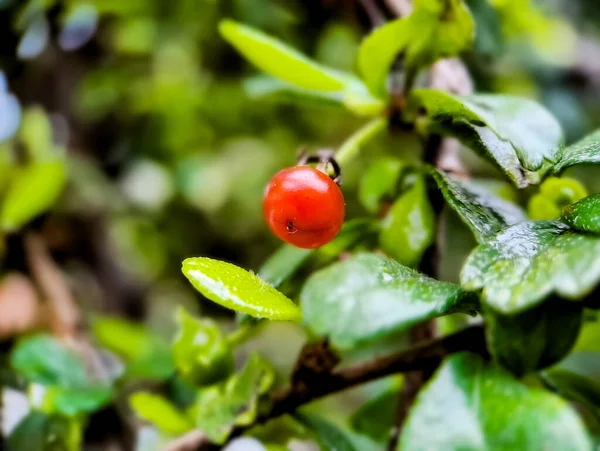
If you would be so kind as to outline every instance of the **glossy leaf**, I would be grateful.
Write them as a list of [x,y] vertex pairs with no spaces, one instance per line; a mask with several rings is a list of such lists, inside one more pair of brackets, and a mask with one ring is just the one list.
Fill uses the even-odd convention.
[[212,386],[204,389],[199,392],[194,410],[196,418],[196,426],[206,434],[214,442],[220,445],[224,442],[235,425],[249,425],[255,420],[258,413],[258,404],[260,399],[272,386],[275,380],[275,373],[272,365],[258,354],[253,354],[240,372],[233,375],[221,386]]
[[581,326],[583,309],[581,305],[568,301],[563,301],[559,299],[552,299],[533,309],[514,315],[502,315],[486,309],[484,315],[486,326],[486,338],[488,349],[497,362],[517,376],[522,376],[528,372],[545,368],[561,360],[572,348],[578,336]]
[[44,402],[51,411],[57,412],[64,416],[75,417],[81,414],[92,413],[107,405],[111,401],[113,394],[111,387],[101,386],[85,386],[83,387],[66,388],[58,387],[51,387],[47,389]]
[[431,318],[453,312],[473,312],[476,308],[476,300],[463,291],[455,284],[436,281],[400,264],[393,260],[377,254],[360,253],[313,274],[304,285],[300,298],[305,323],[318,336],[328,337],[335,347],[348,349],[372,340],[384,337]]
[[579,141],[565,148],[561,153],[561,157],[553,169],[553,173],[559,173],[569,167],[577,165],[590,164],[596,164],[600,163],[600,130],[597,130]]
[[480,187],[461,181],[457,178],[434,169],[432,174],[449,206],[457,213],[473,233],[477,241],[481,242],[509,226],[525,221],[527,215],[516,205],[503,199]]
[[474,34],[474,24],[469,12],[461,0],[452,0],[445,2],[434,0],[420,0],[415,3],[414,11],[407,17],[394,20],[375,30],[362,42],[358,56],[358,70],[371,92],[380,97],[386,96],[386,81],[392,65],[399,54],[404,54],[407,76],[412,78],[421,69],[433,63],[438,59],[455,56],[471,46]]
[[541,373],[544,382],[553,390],[557,392],[565,398],[578,403],[586,407],[596,418],[600,420],[600,385],[596,381],[573,372],[558,368],[554,368]]
[[481,244],[470,254],[461,272],[461,284],[466,290],[475,291],[482,290],[482,301],[500,313],[513,314],[530,309],[539,304],[550,295],[555,294],[567,299],[580,299],[590,292],[600,279],[600,237],[578,233],[562,222],[556,221],[538,221],[518,224],[510,227],[488,241]]
[[179,327],[179,331],[173,344],[173,358],[177,369],[181,377],[192,385],[210,385],[228,377],[234,369],[234,359],[232,349],[221,333],[216,323],[209,319],[198,320],[192,317],[183,309],[178,309],[177,316]]
[[420,392],[405,424],[398,449],[402,451],[435,451],[531,449],[533,443],[537,449],[556,450],[591,451],[592,445],[584,426],[574,410],[562,399],[541,389],[523,385],[501,369],[485,362],[478,356],[464,353],[449,357],[436,372],[427,386]]
[[562,219],[573,228],[583,232],[600,233],[600,194],[594,194],[583,199],[576,203],[565,208],[563,212]]
[[11,366],[29,381],[47,385],[55,385],[63,387],[79,387],[88,385],[88,377],[83,362],[52,337],[44,335],[38,335],[22,339],[13,349],[10,358]]
[[559,159],[563,140],[562,131],[559,123],[549,112],[540,105],[528,99],[504,95],[482,94],[460,97],[432,89],[414,89],[409,100],[411,109],[425,118],[421,120],[429,132],[453,136],[469,147],[494,163],[520,188],[532,183],[538,183]]
[[137,392],[130,396],[129,401],[131,407],[139,417],[144,419],[155,425],[162,431],[169,434],[178,435],[184,434],[194,428],[193,423],[168,400],[156,394],[145,392]]
[[389,157],[382,157],[371,164],[362,177],[359,189],[358,196],[360,203],[371,213],[377,213],[380,209],[381,200],[392,200],[394,197],[403,165],[400,159]]
[[381,394],[374,399],[362,405],[350,418],[350,424],[355,431],[368,436],[374,440],[381,443],[388,439],[396,417],[396,413],[400,402],[400,388],[394,388]]
[[298,420],[315,434],[317,440],[321,445],[323,449],[335,451],[357,451],[353,444],[340,429],[336,425],[317,415],[301,412],[297,412],[295,416]]
[[82,432],[80,424],[75,420],[57,415],[50,415],[43,412],[33,410],[23,418],[11,432],[7,439],[6,446],[7,451],[54,451],[58,450],[63,451],[79,451],[81,446]]
[[400,263],[409,266],[414,266],[419,263],[425,250],[431,245],[434,239],[435,223],[434,213],[429,201],[425,181],[422,177],[417,177],[415,183],[397,199],[382,222],[379,242],[381,249]]
[[313,61],[280,41],[255,29],[230,20],[222,20],[219,26],[219,30],[222,36],[231,44],[247,59],[263,71],[280,79],[303,88],[324,91],[337,91],[343,89],[347,79],[342,75]]
[[184,260],[182,271],[195,288],[207,298],[227,308],[256,317],[268,318],[273,320],[296,321],[300,319],[300,310],[291,300],[255,275],[233,264],[207,258],[197,257]]
[[66,180],[66,171],[64,162],[59,161],[40,163],[25,167],[14,173],[0,210],[0,229],[7,231],[14,231],[52,207],[59,197],[64,187]]

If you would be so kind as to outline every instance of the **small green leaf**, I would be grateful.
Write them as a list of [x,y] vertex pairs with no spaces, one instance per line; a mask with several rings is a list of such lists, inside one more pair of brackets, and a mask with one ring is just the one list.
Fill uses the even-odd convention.
[[473,233],[477,241],[481,242],[509,226],[525,221],[527,216],[517,205],[505,200],[478,186],[461,181],[457,178],[434,169],[432,174],[450,207],[457,213]]
[[0,210],[0,229],[7,231],[14,231],[52,207],[61,194],[66,181],[66,169],[63,161],[53,161],[55,162],[37,163],[20,169],[14,173]]
[[137,392],[129,397],[129,402],[132,408],[139,417],[148,421],[156,426],[167,434],[180,435],[192,430],[194,426],[190,420],[169,401],[161,396],[152,393],[144,392]]
[[336,348],[348,349],[375,339],[384,337],[431,318],[454,312],[472,312],[477,308],[476,299],[468,295],[455,284],[436,281],[425,276],[388,258],[376,254],[360,253],[313,274],[305,284],[300,296],[304,321],[318,336],[328,336]]
[[600,233],[600,194],[595,194],[585,198],[574,204],[569,206],[564,209],[562,219],[573,228],[583,232]]
[[364,404],[351,416],[350,421],[353,430],[362,434],[367,435],[377,442],[384,442],[390,435],[391,430],[393,426],[400,401],[401,390],[398,388],[394,388],[383,393],[374,399]]
[[55,387],[51,387],[46,390],[44,404],[47,404],[51,412],[56,412],[68,417],[75,417],[81,414],[87,414],[95,412],[110,402],[113,395],[112,388],[104,386],[89,386],[85,387],[74,387],[69,388]]
[[542,106],[528,99],[502,95],[482,94],[460,97],[432,89],[414,89],[409,99],[410,110],[423,116],[420,120],[428,132],[454,136],[466,145],[495,164],[519,187],[525,187],[529,184],[538,183],[541,179],[559,160],[563,141],[562,130],[557,120]]
[[280,79],[303,88],[324,91],[337,91],[343,89],[347,80],[342,74],[316,63],[294,49],[284,44],[280,41],[257,30],[227,19],[221,21],[219,25],[220,34],[247,59],[263,71]]
[[443,2],[436,0],[420,0],[415,3],[414,11],[407,17],[390,22],[377,29],[364,40],[359,49],[358,60],[358,70],[366,84],[374,95],[381,97],[386,95],[386,81],[393,63],[399,54],[404,54],[407,77],[414,78],[419,70],[442,58],[452,57],[471,47],[474,35],[474,26],[472,18],[462,0],[451,0]]
[[584,406],[600,421],[600,385],[596,381],[573,372],[558,368],[543,371],[541,374],[544,381],[550,388],[569,400],[579,403]]
[[53,140],[52,127],[49,119],[44,110],[38,107],[30,107],[24,111],[23,115],[21,128],[19,133],[20,139],[26,149],[28,156],[37,162],[56,157]]
[[293,275],[310,257],[316,251],[313,249],[304,249],[285,244],[269,257],[269,258],[262,266],[258,274],[261,279],[275,287],[279,286]]
[[481,244],[470,254],[461,272],[461,284],[466,290],[475,291],[482,290],[482,301],[500,313],[513,314],[530,309],[539,304],[551,294],[556,294],[564,298],[575,300],[582,298],[592,290],[600,279],[600,237],[578,233],[562,222],[556,221],[537,221],[518,224],[510,227],[488,241]]
[[82,430],[80,423],[75,420],[57,415],[49,415],[43,412],[33,410],[24,417],[11,432],[7,440],[6,447],[7,451],[79,451],[81,446]]
[[179,325],[179,331],[173,345],[173,359],[181,377],[189,383],[197,386],[210,385],[228,377],[234,369],[234,359],[232,349],[224,338],[215,322],[209,319],[197,320],[189,315],[182,307],[177,313]]
[[381,249],[400,263],[409,266],[414,266],[419,263],[425,250],[431,245],[434,239],[435,215],[429,202],[424,177],[417,176],[414,184],[397,199],[382,222],[379,242]]
[[196,426],[201,430],[216,444],[222,444],[226,439],[235,425],[251,425],[258,415],[258,404],[261,397],[267,393],[275,381],[275,372],[271,364],[258,354],[252,354],[245,366],[238,374],[234,374],[221,386],[211,386],[199,391],[195,407]]
[[322,445],[322,449],[337,451],[357,451],[353,444],[345,434],[334,424],[317,415],[299,412],[294,415],[300,422],[308,428],[313,431],[318,441]]
[[371,213],[377,213],[380,209],[381,200],[392,200],[395,196],[399,178],[401,174],[403,165],[402,161],[396,158],[390,157],[381,157],[370,165],[362,177],[359,189],[358,196],[360,203]]
[[233,264],[207,258],[187,258],[183,263],[182,271],[195,288],[207,298],[227,308],[261,318],[267,318],[272,320],[295,321],[300,320],[301,314],[299,308],[288,298],[255,275]]
[[560,173],[567,168],[572,166],[586,164],[596,164],[600,163],[600,130],[598,130],[562,150],[559,160],[553,169],[553,173]]
[[88,377],[83,362],[52,337],[44,335],[39,335],[21,339],[13,349],[10,358],[12,367],[31,382],[35,382],[45,385],[57,385],[61,387],[79,387],[88,385]]
[[485,449],[489,450],[530,449],[555,450],[569,449],[591,451],[592,445],[584,426],[574,410],[562,399],[544,390],[523,385],[501,369],[485,362],[478,356],[465,353],[449,357],[436,372],[427,386],[420,392],[404,426],[398,450],[456,451]]
[[486,324],[486,339],[489,350],[497,362],[517,376],[522,376],[528,372],[545,368],[561,360],[572,348],[578,336],[581,326],[583,309],[581,305],[568,301],[563,301],[559,299],[552,299],[535,308],[515,315],[502,315],[487,309],[483,310]]

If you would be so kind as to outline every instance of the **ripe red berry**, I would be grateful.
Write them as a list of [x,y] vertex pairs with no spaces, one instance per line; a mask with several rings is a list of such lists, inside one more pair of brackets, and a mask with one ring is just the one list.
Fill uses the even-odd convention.
[[314,248],[319,247],[329,242],[337,235],[343,224],[345,211],[343,194],[337,184],[325,173],[309,166],[297,166],[282,170],[273,177],[267,186],[264,195],[263,208],[265,219],[274,233],[282,240],[297,247],[304,248]]

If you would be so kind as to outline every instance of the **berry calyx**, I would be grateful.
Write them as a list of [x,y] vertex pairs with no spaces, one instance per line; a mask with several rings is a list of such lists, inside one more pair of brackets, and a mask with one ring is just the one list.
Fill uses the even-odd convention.
[[325,173],[309,166],[295,166],[281,171],[272,178],[265,190],[263,204],[264,216],[272,231],[282,240],[297,247],[309,249],[319,247],[329,242],[337,235],[341,228],[344,220],[345,206],[343,195],[338,185]]

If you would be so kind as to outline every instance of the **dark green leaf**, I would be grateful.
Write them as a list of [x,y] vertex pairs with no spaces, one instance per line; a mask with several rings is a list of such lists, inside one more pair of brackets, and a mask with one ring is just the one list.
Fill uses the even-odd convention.
[[261,279],[275,287],[279,286],[293,275],[310,257],[314,251],[313,249],[304,249],[285,244],[269,257],[269,258],[262,266],[258,274]]
[[491,193],[481,187],[461,181],[456,177],[434,170],[433,176],[437,183],[450,207],[454,209],[471,230],[479,243],[499,232],[508,226],[522,222],[526,220],[526,215],[518,206]]
[[419,263],[425,250],[430,246],[434,239],[435,220],[433,211],[428,198],[425,180],[419,176],[411,188],[401,194],[395,202],[382,222],[379,242],[381,249],[400,263],[409,266],[414,266]]
[[98,410],[110,402],[113,394],[111,387],[97,386],[90,386],[86,387],[65,388],[59,387],[51,387],[47,389],[45,400],[51,410],[66,416],[73,417],[83,413],[91,413]]
[[565,148],[562,152],[559,160],[553,169],[554,173],[560,173],[565,169],[572,166],[586,164],[596,164],[600,163],[600,130],[598,130],[585,137],[581,140]]
[[79,451],[82,433],[81,426],[75,420],[55,415],[49,415],[45,413],[37,411],[32,411],[20,421],[8,437],[6,445],[7,451]]
[[541,374],[544,381],[550,388],[569,400],[579,403],[587,408],[596,418],[600,420],[600,384],[593,380],[573,372],[558,368],[545,371]]
[[476,308],[476,299],[468,295],[455,284],[436,281],[381,255],[361,253],[313,274],[303,288],[300,298],[305,323],[319,336],[328,336],[335,347],[342,348],[351,348],[362,343],[389,335],[431,318],[453,312],[473,312]]
[[585,232],[600,233],[600,194],[594,194],[583,199],[576,203],[565,208],[563,212],[562,219],[574,229]]
[[412,110],[424,116],[423,122],[430,132],[454,136],[464,144],[496,164],[520,188],[532,183],[538,183],[559,159],[563,140],[560,124],[549,112],[540,105],[528,99],[502,95],[482,94],[460,97],[432,89],[417,89],[412,91],[409,101]]
[[299,321],[301,315],[300,310],[291,300],[255,275],[235,265],[221,261],[199,257],[186,259],[183,263],[182,271],[195,288],[207,298],[223,306],[255,317],[286,321]]
[[233,351],[223,336],[218,326],[211,319],[198,320],[192,317],[183,308],[178,310],[177,315],[179,326],[179,331],[172,348],[175,365],[181,377],[192,385],[210,385],[228,377],[234,369],[234,362]]
[[11,366],[30,382],[35,382],[45,385],[57,385],[63,387],[79,387],[88,385],[88,377],[83,362],[52,337],[44,335],[39,335],[22,339],[11,352]]
[[486,324],[486,338],[488,349],[498,363],[516,375],[521,376],[528,372],[548,367],[562,359],[572,348],[580,331],[583,309],[581,305],[568,301],[563,301],[559,299],[552,299],[535,308],[515,315],[502,315],[487,309],[483,310]]
[[350,418],[350,423],[353,429],[362,434],[367,435],[377,442],[383,442],[390,437],[390,433],[393,426],[400,400],[400,396],[401,390],[398,388],[394,388],[383,393],[374,399],[361,406]]
[[574,410],[562,399],[541,389],[525,386],[500,369],[483,361],[480,357],[464,353],[449,357],[437,371],[428,385],[420,392],[405,424],[398,449],[404,451],[433,451],[498,450],[580,450],[591,451],[592,445],[584,427]]
[[273,385],[275,378],[275,373],[272,365],[258,354],[253,354],[240,372],[233,375],[221,386],[212,386],[199,391],[195,408],[196,426],[206,434],[214,442],[220,445],[224,442],[235,425],[249,425],[255,420],[258,413],[258,404],[260,399]]
[[401,160],[391,157],[382,157],[372,163],[362,177],[359,189],[358,196],[360,203],[371,213],[379,213],[381,201],[385,199],[390,200],[394,198],[399,177],[401,173],[403,165]]
[[178,435],[183,434],[194,428],[194,424],[169,401],[161,396],[152,393],[144,392],[137,392],[130,396],[129,401],[131,407],[137,415],[155,425],[161,430],[169,434]]
[[492,308],[500,313],[513,314],[533,308],[554,293],[564,298],[576,300],[582,298],[594,288],[600,278],[600,237],[579,234],[560,221],[538,221],[518,224],[510,227],[488,241],[479,245],[467,259],[461,273],[461,281],[463,288],[473,291],[482,290],[482,300]]
[[304,413],[299,412],[294,416],[303,424],[308,428],[313,431],[322,448],[331,451],[357,451],[352,443],[336,425],[314,414]]

